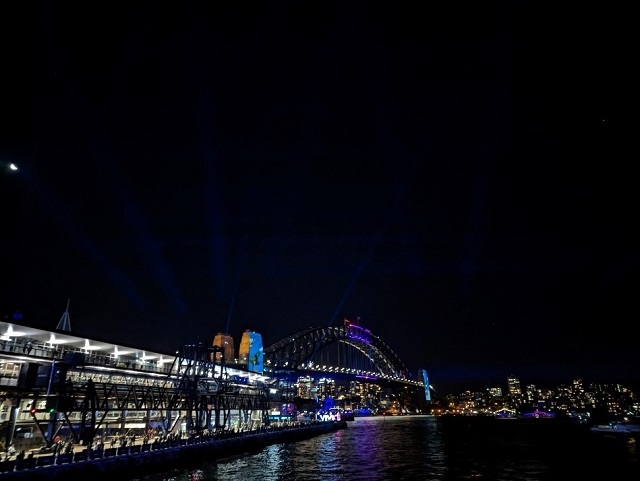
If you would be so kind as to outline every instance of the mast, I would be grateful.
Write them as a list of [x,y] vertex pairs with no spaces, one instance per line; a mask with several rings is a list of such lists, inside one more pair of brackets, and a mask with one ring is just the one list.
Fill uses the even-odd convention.
[[69,313],[69,307],[70,299],[68,299],[67,305],[65,310],[57,326],[56,325],[56,329],[71,332],[70,318]]

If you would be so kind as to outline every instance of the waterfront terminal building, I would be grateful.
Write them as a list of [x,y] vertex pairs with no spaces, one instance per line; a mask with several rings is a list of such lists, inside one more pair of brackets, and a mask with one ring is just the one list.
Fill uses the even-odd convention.
[[10,322],[0,322],[0,450],[9,446],[28,450],[45,445],[49,446],[57,439],[71,439],[74,443],[88,445],[116,434],[165,436],[178,432],[200,433],[222,430],[251,430],[268,423],[270,419],[285,419],[288,408],[281,405],[282,398],[275,380],[262,371],[262,343],[260,334],[245,330],[237,358],[230,335],[218,333],[210,344],[198,343],[183,346],[174,353],[151,352],[141,348],[73,335],[70,330],[58,329],[48,331]]

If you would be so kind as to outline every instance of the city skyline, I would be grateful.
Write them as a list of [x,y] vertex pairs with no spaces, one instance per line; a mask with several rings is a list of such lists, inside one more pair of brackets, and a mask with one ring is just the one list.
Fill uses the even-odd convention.
[[55,328],[68,302],[72,331],[124,343],[134,340],[153,350],[172,352],[184,343],[229,331],[237,339],[246,328],[261,333],[265,346],[308,327],[328,326],[359,318],[363,326],[382,338],[414,374],[425,368],[434,386],[490,385],[514,372],[531,379],[590,379],[640,384],[635,342],[624,326],[636,316],[639,232],[635,220],[635,179],[629,173],[628,152],[632,152],[626,33],[614,8],[582,7],[579,11],[546,3],[439,5],[423,10],[377,2],[329,2],[300,4],[288,1],[268,4],[206,3],[111,6],[98,12],[88,6],[48,3],[3,5],[5,60],[4,128],[0,133],[3,289],[0,311],[4,321],[20,311],[24,323],[47,329]]

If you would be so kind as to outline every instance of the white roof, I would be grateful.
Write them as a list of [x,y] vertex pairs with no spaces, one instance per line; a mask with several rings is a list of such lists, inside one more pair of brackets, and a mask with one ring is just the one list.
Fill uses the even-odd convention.
[[[25,339],[51,346],[59,346],[63,349],[92,352],[106,355],[115,354],[145,360],[160,361],[165,364],[170,364],[174,362],[177,352],[173,354],[154,352],[141,348],[112,343],[108,341],[91,339],[86,337],[76,336],[67,331],[57,329],[49,331],[11,322],[0,321],[0,342],[6,342],[17,341],[23,344]],[[261,374],[227,366],[226,370],[229,375],[245,376],[252,380],[267,381],[271,377]],[[8,354],[1,350],[0,354]]]

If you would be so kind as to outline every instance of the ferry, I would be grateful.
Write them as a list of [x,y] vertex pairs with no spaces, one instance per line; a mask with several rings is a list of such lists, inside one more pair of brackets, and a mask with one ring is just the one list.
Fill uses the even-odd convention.
[[594,432],[598,432],[612,434],[640,434],[640,424],[628,422],[629,421],[612,421],[605,424],[596,424],[589,429]]

